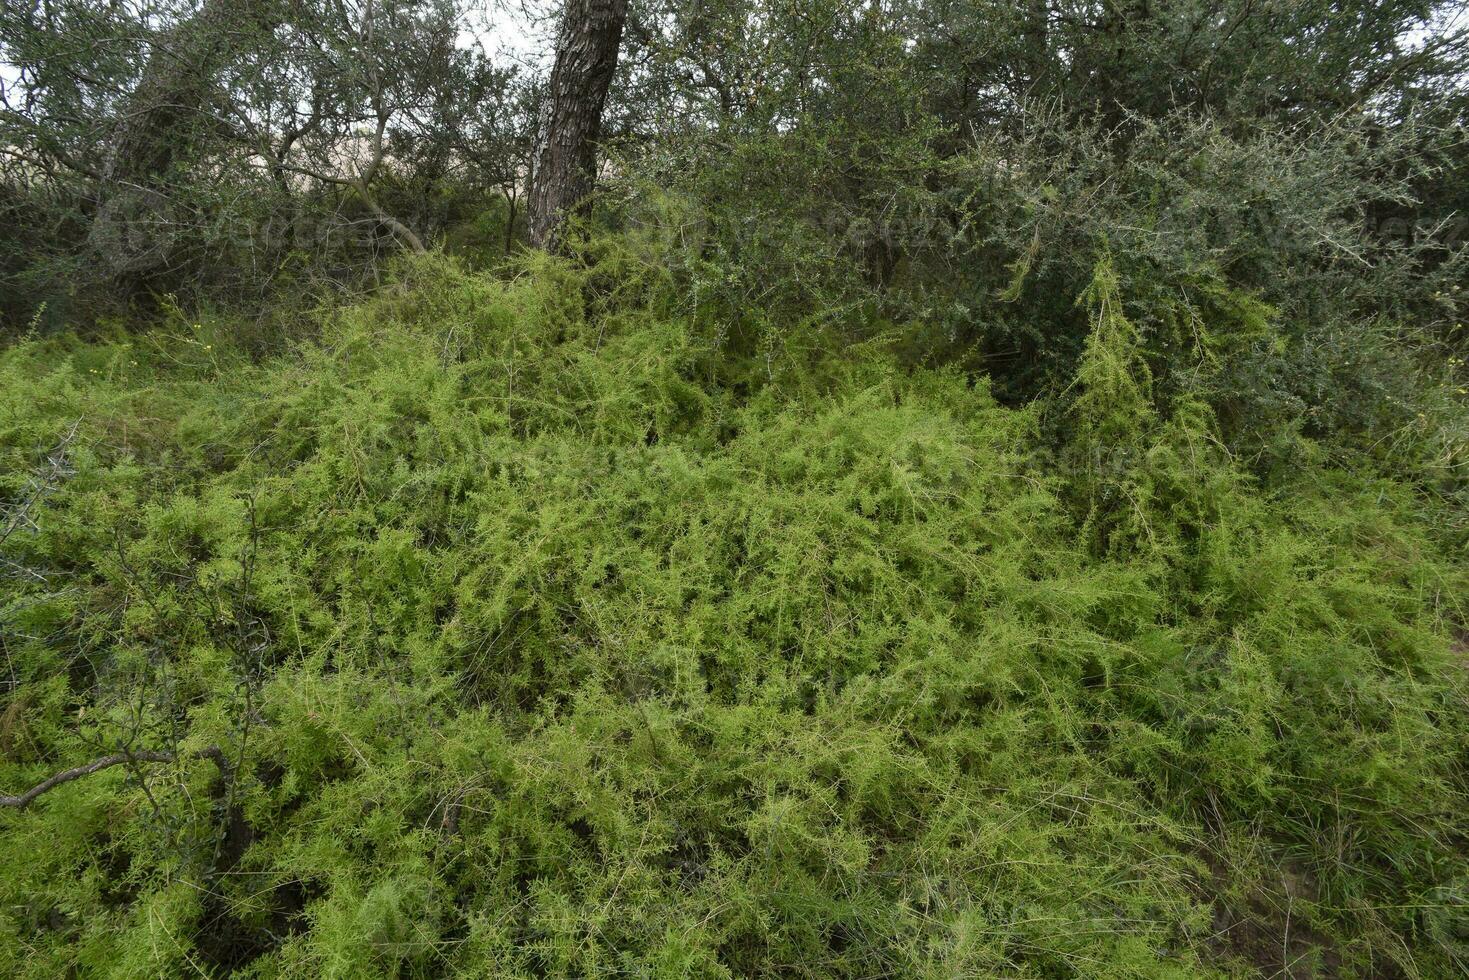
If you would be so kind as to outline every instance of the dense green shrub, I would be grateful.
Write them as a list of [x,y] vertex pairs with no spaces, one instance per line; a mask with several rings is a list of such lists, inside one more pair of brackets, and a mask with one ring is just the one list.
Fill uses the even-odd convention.
[[[468,975],[1201,976],[1316,967],[1358,975],[1449,976],[1468,962],[1464,656],[1450,643],[1464,577],[1409,488],[1325,463],[1302,462],[1264,491],[1223,450],[1208,409],[1153,392],[1106,266],[1082,310],[1094,326],[1070,400],[1011,410],[957,371],[903,368],[882,340],[830,354],[788,343],[733,383],[717,337],[660,307],[658,277],[612,255],[593,268],[540,259],[507,284],[420,262],[368,304],[323,313],[320,338],[258,363],[229,343],[230,324],[177,317],[117,343],[29,340],[0,353],[4,694],[0,707],[0,791],[15,792],[62,768],[120,749],[171,753],[77,780],[0,819],[0,954],[6,974]],[[1070,412],[1069,442],[1048,441],[1046,412]]]

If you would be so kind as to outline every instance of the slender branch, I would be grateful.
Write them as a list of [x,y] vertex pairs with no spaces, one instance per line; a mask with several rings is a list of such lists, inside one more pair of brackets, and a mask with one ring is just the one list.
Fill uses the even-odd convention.
[[[121,752],[102,757],[86,764],[58,772],[25,792],[14,796],[0,795],[0,807],[24,808],[37,798],[53,789],[91,774],[119,765],[135,762],[173,762],[179,757],[174,753],[157,751]],[[210,758],[219,769],[222,776],[229,781],[233,775],[233,769],[218,746],[210,746],[187,754],[194,758]]]
[[[362,177],[341,177],[283,160],[262,146],[261,153],[272,167],[302,175],[324,183],[349,188],[373,214],[376,220],[385,226],[412,251],[421,254],[428,250],[421,238],[409,227],[380,206]],[[369,168],[369,173],[377,168],[373,166]]]

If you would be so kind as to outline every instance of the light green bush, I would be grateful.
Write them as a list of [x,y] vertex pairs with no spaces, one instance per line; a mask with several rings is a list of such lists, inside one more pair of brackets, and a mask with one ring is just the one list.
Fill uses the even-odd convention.
[[[251,364],[209,324],[177,319],[124,343],[26,342],[0,353],[0,491],[10,520],[74,423],[58,473],[4,548],[3,792],[122,746],[176,752],[177,761],[114,767],[0,815],[0,955],[6,975],[489,976],[1226,976],[1278,969],[1280,956],[1354,975],[1446,976],[1464,966],[1466,683],[1450,638],[1464,579],[1407,489],[1318,463],[1265,492],[1228,457],[1196,403],[1157,405],[1128,355],[1128,328],[1099,275],[1070,444],[1057,453],[1042,436],[1044,406],[1010,410],[956,371],[900,368],[879,342],[832,353],[787,350],[761,367],[762,385],[725,384],[706,333],[667,315],[633,277],[543,260],[508,284],[421,262],[371,303],[324,314],[321,336],[288,355]],[[236,777],[192,753],[220,746]]]

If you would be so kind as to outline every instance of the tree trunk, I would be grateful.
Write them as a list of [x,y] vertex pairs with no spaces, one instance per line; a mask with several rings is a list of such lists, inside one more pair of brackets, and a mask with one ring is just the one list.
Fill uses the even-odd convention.
[[528,234],[532,247],[556,249],[561,221],[583,203],[595,184],[596,148],[604,106],[615,69],[627,11],[627,0],[566,0],[556,47],[556,55],[541,116],[528,201]]

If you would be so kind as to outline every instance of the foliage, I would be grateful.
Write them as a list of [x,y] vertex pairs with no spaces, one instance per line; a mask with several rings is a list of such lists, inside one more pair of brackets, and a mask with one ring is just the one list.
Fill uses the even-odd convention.
[[516,249],[539,78],[465,44],[458,0],[56,0],[0,7],[0,830],[0,968],[6,975],[479,976],[1448,976],[1469,973],[1469,709],[1463,596],[1468,519],[1464,212],[1469,35],[1459,5],[1432,0],[1195,0],[1176,4],[969,0],[635,1],[603,130],[600,193],[573,218],[560,257]]
[[671,224],[667,263],[685,281],[688,312],[730,330],[738,353],[784,344],[793,324],[828,321],[838,342],[862,341],[866,324],[894,334],[911,363],[955,363],[989,377],[1000,400],[1015,405],[1072,385],[1092,323],[1076,302],[1104,258],[1112,263],[1160,394],[1207,401],[1230,448],[1267,474],[1280,461],[1282,432],[1365,449],[1394,442],[1424,410],[1422,373],[1440,381],[1449,356],[1462,356],[1465,258],[1462,213],[1465,25],[1447,5],[1220,2],[1145,4],[943,2],[879,4],[829,0],[813,4],[703,3],[683,15],[670,8],[651,50],[657,90],[671,93],[625,150],[606,208],[608,222]]
[[[1222,449],[1210,411],[1150,383],[1115,265],[1095,270],[1081,372],[1066,400],[1010,409],[954,368],[905,366],[890,337],[840,348],[790,341],[733,375],[727,348],[669,294],[673,278],[634,238],[600,241],[594,264],[534,257],[507,281],[466,273],[441,258],[414,262],[368,303],[321,311],[320,337],[258,361],[234,346],[230,321],[176,316],[116,341],[32,338],[0,353],[0,496],[16,529],[5,537],[0,785],[10,791],[109,749],[170,750],[178,761],[121,766],[56,789],[24,811],[0,811],[0,949],[7,974],[467,975],[1224,976],[1316,968],[1345,975],[1451,976],[1469,963],[1464,866],[1469,708],[1457,627],[1464,567],[1432,529],[1441,505],[1365,468],[1302,461],[1265,489]],[[188,753],[220,746],[235,776]],[[1047,434],[1056,411],[1074,421],[1060,445]]]
[[361,285],[399,248],[417,248],[475,220],[488,204],[512,197],[528,147],[532,93],[511,68],[459,43],[464,11],[449,0],[141,0],[125,3],[63,0],[5,5],[0,18],[0,214],[21,232],[0,255],[0,316],[12,335],[41,307],[48,327],[154,305],[159,294],[265,310],[308,287]]

